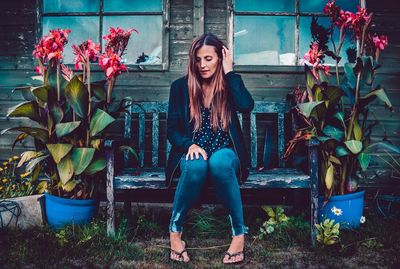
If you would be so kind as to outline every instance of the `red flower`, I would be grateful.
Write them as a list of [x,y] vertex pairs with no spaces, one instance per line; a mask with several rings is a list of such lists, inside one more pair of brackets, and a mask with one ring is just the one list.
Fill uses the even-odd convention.
[[355,15],[351,12],[350,11],[346,11],[340,10],[339,13],[339,17],[338,15],[337,20],[335,24],[340,28],[342,27],[345,28],[349,25],[354,18]]
[[61,29],[57,29],[55,30],[49,30],[50,34],[40,39],[33,52],[33,55],[42,62],[48,61],[54,58],[60,60],[63,58],[62,55],[64,48],[68,41],[68,35],[71,31],[68,29],[65,30]]
[[360,39],[363,29],[365,25],[370,20],[371,16],[372,15],[368,14],[366,9],[358,7],[358,12],[357,12],[351,16],[350,24],[350,28],[353,30],[355,38],[358,39]]
[[106,51],[110,50],[114,53],[119,54],[117,55],[122,56],[125,51],[127,45],[130,38],[132,32],[136,32],[138,34],[140,33],[135,29],[130,29],[126,31],[118,27],[116,28],[110,27],[110,34],[102,37],[107,41],[106,50]]
[[340,12],[340,7],[336,5],[335,0],[332,0],[332,2],[329,0],[328,1],[328,2],[325,6],[323,11],[325,15],[326,14],[329,15],[331,22],[333,22],[337,20],[339,16]]
[[385,48],[388,44],[388,40],[387,36],[383,35],[382,35],[379,37],[375,34],[373,38],[373,42],[375,46],[375,48],[380,50],[384,50]]
[[322,50],[320,50],[317,42],[313,42],[311,46],[309,51],[304,55],[303,59],[313,66],[313,70],[312,71],[314,75],[318,78],[318,70],[323,70],[323,72],[327,75],[329,75],[329,66],[322,65],[322,61],[324,54]]
[[121,57],[115,53],[113,53],[109,51],[99,56],[99,64],[101,67],[106,73],[107,80],[108,79],[110,79],[119,75],[122,71],[126,71],[128,70],[126,66],[121,62]]
[[317,42],[313,42],[309,50],[304,56],[303,58],[313,65],[317,65],[321,62],[323,55],[323,54],[322,50],[319,50],[319,47]]
[[82,65],[88,62],[93,62],[97,60],[99,52],[100,52],[100,45],[97,45],[90,39],[77,46],[72,44],[73,51],[76,56],[74,60],[76,70],[77,69],[82,69]]

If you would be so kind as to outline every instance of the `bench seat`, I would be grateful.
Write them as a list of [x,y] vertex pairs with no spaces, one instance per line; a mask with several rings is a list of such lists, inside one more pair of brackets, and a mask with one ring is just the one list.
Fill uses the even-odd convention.
[[[290,168],[274,168],[276,169],[265,170],[260,172],[254,169],[251,170],[248,179],[239,187],[242,189],[253,189],[276,188],[303,188],[310,189],[310,176],[296,169]],[[114,188],[116,191],[121,190],[138,189],[136,190],[161,189],[168,189],[165,184],[165,169],[160,168],[156,169],[127,169],[114,177]]]

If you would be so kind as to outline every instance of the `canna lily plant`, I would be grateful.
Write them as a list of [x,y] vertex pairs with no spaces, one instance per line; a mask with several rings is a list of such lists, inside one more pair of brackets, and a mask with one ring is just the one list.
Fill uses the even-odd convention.
[[[104,154],[101,149],[104,130],[115,121],[114,114],[118,114],[122,110],[121,106],[116,111],[110,112],[111,92],[113,85],[109,86],[109,91],[105,89],[106,82],[91,82],[90,69],[90,64],[98,59],[105,60],[100,53],[100,46],[89,40],[79,45],[72,45],[75,56],[75,68],[83,70],[81,74],[75,74],[62,63],[64,48],[68,41],[69,30],[51,30],[49,35],[43,37],[35,47],[33,54],[40,63],[36,69],[43,84],[35,87],[30,86],[17,88],[27,100],[9,110],[8,117],[27,118],[34,122],[28,126],[12,127],[1,132],[16,131],[20,132],[13,145],[29,137],[34,137],[36,150],[27,151],[22,154],[18,166],[26,165],[27,172],[31,174],[33,180],[37,180],[42,173],[47,177],[38,184],[40,192],[46,191],[54,195],[76,199],[92,198],[99,184],[99,177],[95,175],[104,170],[106,165]],[[114,81],[121,72],[127,68],[121,64],[121,57],[107,67],[113,68],[114,72],[106,71],[106,77]],[[129,39],[130,33],[128,30],[125,40],[125,49]],[[128,149],[135,154],[132,148],[125,146],[124,149]],[[100,64],[103,68],[104,61]]]
[[[297,121],[299,127],[294,137],[289,143],[284,157],[288,158],[295,150],[299,144],[311,139],[318,139],[320,146],[321,165],[320,176],[324,189],[325,198],[329,199],[333,194],[343,194],[355,191],[357,186],[357,180],[355,176],[357,171],[366,171],[371,161],[371,152],[378,148],[397,152],[399,149],[387,142],[371,143],[371,133],[376,122],[368,123],[369,105],[376,99],[383,103],[388,109],[392,110],[392,105],[383,88],[379,85],[373,85],[377,70],[380,66],[378,62],[380,53],[387,45],[387,37],[383,36],[371,35],[371,27],[372,13],[368,14],[366,8],[358,8],[357,14],[341,10],[334,1],[329,1],[324,9],[325,14],[329,15],[331,22],[329,29],[325,29],[313,19],[311,27],[313,38],[310,49],[304,56],[306,89],[296,88],[293,92],[293,98],[295,102],[294,110]],[[341,59],[340,52],[346,34],[352,34],[353,39],[358,45],[357,55],[354,62],[348,62],[344,64],[344,77],[340,77],[338,65]],[[329,67],[324,64],[324,56],[332,57],[336,63],[336,83],[330,83]],[[334,42],[333,33],[335,29],[340,31],[338,45]],[[330,39],[334,51],[327,50],[327,43]]]

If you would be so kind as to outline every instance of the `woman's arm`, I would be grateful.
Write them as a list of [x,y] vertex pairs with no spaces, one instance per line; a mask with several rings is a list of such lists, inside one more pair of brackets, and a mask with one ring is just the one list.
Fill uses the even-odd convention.
[[167,137],[170,143],[174,146],[180,149],[181,151],[186,153],[191,145],[194,144],[191,139],[184,135],[185,131],[184,106],[182,99],[182,95],[181,97],[179,93],[180,88],[178,81],[174,81],[171,86],[169,100],[168,108],[167,125]]
[[254,107],[254,101],[251,95],[245,86],[242,79],[240,75],[236,74],[232,71],[229,71],[225,76],[230,89],[230,96],[233,108],[237,111],[242,112],[250,112]]

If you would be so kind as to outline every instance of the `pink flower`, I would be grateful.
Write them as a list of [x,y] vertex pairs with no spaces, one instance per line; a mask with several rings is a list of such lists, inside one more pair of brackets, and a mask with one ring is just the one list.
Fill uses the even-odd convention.
[[355,15],[352,12],[340,10],[339,13],[339,17],[338,15],[337,20],[335,24],[340,28],[342,27],[345,28],[351,23],[354,18]]
[[387,36],[383,35],[382,35],[379,37],[375,34],[373,38],[373,42],[375,46],[375,48],[380,50],[384,50],[385,48],[388,44],[388,40]]
[[132,32],[136,32],[138,34],[140,33],[135,29],[130,29],[126,31],[118,27],[116,28],[110,27],[110,34],[108,35],[103,36],[103,39],[107,40],[106,51],[110,50],[114,53],[119,54],[117,55],[122,56],[125,51],[127,45],[130,38]]
[[126,71],[128,70],[126,66],[125,65],[121,63],[121,57],[115,53],[110,52],[106,53],[105,53],[99,56],[99,64],[104,71],[106,72],[106,76],[108,80],[119,75],[122,71]]
[[72,44],[73,51],[76,56],[74,60],[76,70],[77,69],[82,69],[82,65],[86,63],[91,62],[97,61],[97,58],[100,51],[100,45],[97,45],[90,39],[77,46]]
[[356,39],[360,39],[361,37],[364,26],[368,23],[371,18],[371,15],[366,12],[368,11],[364,8],[362,8],[358,7],[358,12],[352,15],[350,22],[350,27],[353,31]]
[[331,22],[332,22],[336,21],[339,16],[340,11],[340,7],[336,5],[335,0],[332,0],[332,2],[329,0],[328,1],[328,2],[325,6],[323,11],[325,15],[326,14],[329,15]]
[[49,30],[50,34],[40,39],[34,50],[32,54],[39,60],[42,62],[49,61],[52,59],[62,60],[63,57],[62,54],[65,46],[68,42],[68,35],[71,31],[68,29],[65,30],[61,29],[54,30]]
[[304,56],[303,58],[313,65],[317,65],[321,62],[323,55],[323,54],[322,50],[319,50],[319,47],[317,42],[313,42],[309,50]]
[[318,43],[314,41],[310,47],[310,50],[304,55],[303,59],[310,63],[313,67],[312,71],[315,77],[318,78],[318,70],[323,70],[323,72],[327,75],[329,75],[329,66],[326,66],[322,64],[323,55],[324,55],[323,51],[319,49]]

